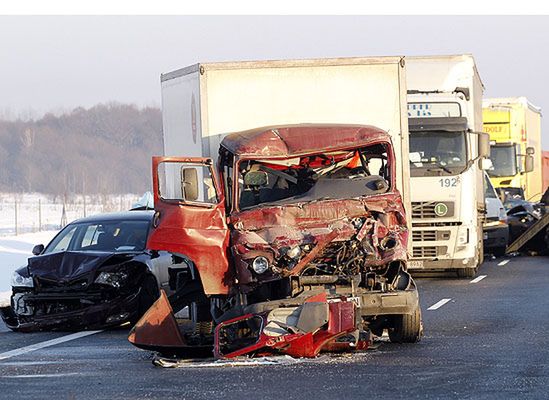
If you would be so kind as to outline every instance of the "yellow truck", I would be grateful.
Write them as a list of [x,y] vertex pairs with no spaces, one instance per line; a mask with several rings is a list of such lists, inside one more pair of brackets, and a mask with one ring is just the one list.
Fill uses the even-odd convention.
[[493,168],[487,171],[494,186],[504,196],[520,197],[529,201],[538,201],[543,193],[542,174],[541,123],[541,110],[528,101],[525,97],[501,98],[483,99],[483,131],[489,134],[491,145],[490,158],[493,164]]

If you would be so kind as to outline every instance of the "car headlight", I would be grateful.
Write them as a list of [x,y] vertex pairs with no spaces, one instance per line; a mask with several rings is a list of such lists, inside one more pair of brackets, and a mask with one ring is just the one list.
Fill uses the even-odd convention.
[[257,257],[253,260],[252,267],[255,272],[259,274],[261,274],[267,271],[269,267],[269,263],[266,257],[260,256],[258,257]]
[[124,285],[129,275],[125,272],[101,272],[96,279],[94,283],[100,284],[107,285],[111,286],[115,288],[119,288]]
[[11,281],[11,286],[14,287],[34,287],[33,278],[31,277],[25,277],[21,275],[16,271],[15,271],[12,276]]

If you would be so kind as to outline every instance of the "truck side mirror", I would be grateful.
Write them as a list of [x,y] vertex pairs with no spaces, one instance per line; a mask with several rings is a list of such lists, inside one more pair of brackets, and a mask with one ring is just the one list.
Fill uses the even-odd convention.
[[493,162],[488,158],[482,158],[480,161],[480,165],[482,170],[486,171],[494,169],[493,168]]
[[534,157],[531,155],[526,155],[525,158],[525,171],[523,172],[527,173],[532,172],[534,169]]
[[527,147],[526,149],[526,153],[527,155],[531,155],[535,154],[535,148],[533,147]]
[[198,177],[196,168],[190,167],[192,168],[181,168],[181,191],[184,195],[184,199],[188,201],[196,201],[198,198]]
[[478,156],[482,158],[489,157],[490,153],[490,139],[488,134],[486,133],[478,133]]
[[44,250],[44,248],[45,248],[43,244],[39,244],[35,246],[34,246],[32,250],[32,254],[36,256],[40,255]]
[[266,186],[268,183],[268,176],[266,172],[264,171],[248,171],[244,176],[244,184],[247,186],[258,186],[256,187]]

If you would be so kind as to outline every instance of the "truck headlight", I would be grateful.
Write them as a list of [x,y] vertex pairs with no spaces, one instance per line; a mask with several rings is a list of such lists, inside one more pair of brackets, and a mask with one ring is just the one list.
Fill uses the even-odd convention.
[[254,271],[258,274],[261,274],[267,271],[269,267],[269,263],[266,257],[260,256],[254,259],[252,263],[252,267]]
[[14,287],[34,287],[33,278],[31,277],[25,277],[21,275],[16,271],[15,271],[12,276],[11,281],[11,286]]
[[291,248],[287,251],[286,256],[292,259],[294,259],[298,258],[301,254],[301,248],[298,246],[294,246],[296,247]]
[[129,275],[125,272],[101,272],[96,279],[94,283],[100,284],[107,285],[111,286],[115,288],[119,288],[124,285]]
[[461,245],[467,244],[469,241],[469,229],[467,228],[463,229],[459,229],[458,233],[457,242],[458,246]]

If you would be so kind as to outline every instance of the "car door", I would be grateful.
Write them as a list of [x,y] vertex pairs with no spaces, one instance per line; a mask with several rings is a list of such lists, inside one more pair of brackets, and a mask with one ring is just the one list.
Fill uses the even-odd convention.
[[152,250],[163,250],[185,256],[192,261],[200,276],[204,290],[207,295],[227,294],[231,278],[227,253],[229,238],[224,205],[224,196],[221,183],[215,172],[212,159],[204,158],[153,157],[153,179],[155,214],[152,231],[148,238],[147,247]]

